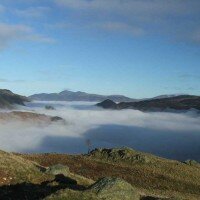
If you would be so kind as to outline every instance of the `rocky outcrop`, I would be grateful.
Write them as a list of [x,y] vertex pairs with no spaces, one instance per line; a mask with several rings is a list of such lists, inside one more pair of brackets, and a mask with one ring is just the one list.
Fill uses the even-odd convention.
[[146,163],[153,162],[153,158],[152,160],[151,157],[146,155],[146,154],[139,152],[133,150],[133,149],[126,147],[122,148],[104,149],[96,149],[90,152],[87,156],[91,157],[92,158],[100,159],[105,161],[118,162],[126,162],[133,163],[137,162],[142,163]]
[[188,160],[184,161],[184,163],[191,166],[195,166],[200,167],[200,163],[194,160]]

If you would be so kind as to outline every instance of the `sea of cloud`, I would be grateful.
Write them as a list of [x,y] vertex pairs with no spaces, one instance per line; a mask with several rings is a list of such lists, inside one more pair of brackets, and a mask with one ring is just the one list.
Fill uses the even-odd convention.
[[[56,152],[79,153],[83,153],[87,152],[86,140],[91,140],[92,148],[101,147],[111,147],[128,146],[140,150],[146,151],[170,158],[179,159],[183,159],[190,158],[199,159],[200,147],[200,115],[193,111],[185,113],[155,112],[150,113],[133,110],[123,110],[119,111],[113,110],[104,110],[95,106],[94,103],[82,102],[29,102],[26,107],[19,107],[18,110],[22,111],[26,111],[49,115],[62,117],[67,123],[52,123],[51,125],[41,126],[34,123],[32,124],[22,121],[14,121],[0,124],[0,149],[8,151],[23,152]],[[44,105],[52,105],[56,110],[46,110]]]

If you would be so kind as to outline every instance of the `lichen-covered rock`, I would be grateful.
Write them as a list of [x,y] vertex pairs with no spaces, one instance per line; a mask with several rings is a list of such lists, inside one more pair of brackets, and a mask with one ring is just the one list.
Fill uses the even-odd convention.
[[138,193],[130,184],[123,180],[118,178],[104,178],[102,179],[101,179],[92,185],[88,190],[91,192],[96,194],[100,199],[113,200],[138,200],[140,199],[140,195]]
[[135,162],[146,163],[151,162],[150,158],[146,155],[133,150],[133,149],[125,147],[123,148],[105,149],[96,149],[90,152],[90,153],[88,156],[97,158],[102,159],[108,161],[115,161],[113,162],[119,161],[130,162],[134,163]]
[[69,167],[59,164],[52,166],[48,168],[47,167],[46,173],[54,175],[58,175],[63,174],[64,176],[68,176],[70,173]]

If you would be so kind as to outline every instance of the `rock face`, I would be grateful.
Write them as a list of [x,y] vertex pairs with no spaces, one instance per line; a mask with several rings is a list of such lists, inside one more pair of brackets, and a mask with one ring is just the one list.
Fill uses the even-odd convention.
[[128,102],[136,100],[128,97],[121,95],[111,95],[107,96],[95,94],[91,94],[83,92],[77,91],[79,92],[75,92],[66,90],[59,93],[54,93],[46,94],[48,93],[36,94],[35,94],[29,97],[33,100],[48,101],[81,101],[98,102],[103,101],[107,99],[110,99],[116,102],[122,102],[120,101]]
[[24,105],[24,102],[28,102],[30,100],[27,97],[18,95],[11,92],[12,91],[0,89],[0,108],[13,108],[11,107],[15,104],[20,105]]
[[98,181],[89,188],[89,191],[95,193],[97,196],[98,197],[102,199],[113,200],[138,200],[140,199],[140,195],[137,192],[130,184],[123,180],[118,178],[103,178]]
[[110,101],[104,101],[96,105],[104,108],[109,109],[119,109],[117,110],[126,109],[132,109],[144,111],[158,111],[173,110],[184,111],[192,109],[200,110],[200,97],[198,96],[185,95],[182,95],[178,96],[166,98],[156,99],[145,100],[134,102],[123,102],[116,104],[114,102]]
[[154,161],[152,160],[151,160],[149,156],[146,155],[133,150],[133,149],[125,147],[123,148],[103,149],[96,149],[90,152],[90,153],[88,156],[93,158],[102,159],[106,161],[117,162],[127,162],[132,163],[136,162],[143,163],[148,163]]

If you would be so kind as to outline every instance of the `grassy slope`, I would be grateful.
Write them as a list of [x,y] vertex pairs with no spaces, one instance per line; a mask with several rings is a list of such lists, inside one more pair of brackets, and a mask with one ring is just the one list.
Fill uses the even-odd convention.
[[[30,200],[35,200],[42,199],[63,189],[68,189],[70,194],[76,193],[75,191],[77,190],[77,194],[81,195],[78,191],[83,189],[94,183],[94,181],[73,173],[69,172],[67,177],[64,176],[59,179],[54,174],[45,173],[45,167],[40,165],[35,162],[25,159],[15,154],[0,151],[0,199],[19,200],[25,199]],[[66,183],[70,180],[76,180],[76,184],[73,185],[63,184],[62,181],[63,179]]]
[[24,158],[35,161],[44,166],[49,166],[60,163],[69,166],[71,172],[78,174],[91,179],[96,180],[103,177],[119,177],[124,179],[135,187],[139,189],[140,192],[149,195],[174,196],[181,197],[187,199],[199,199],[200,193],[200,168],[195,166],[191,166],[175,161],[160,158],[146,154],[145,155],[150,158],[152,162],[148,163],[134,162],[136,163],[127,162],[123,162],[115,161],[94,156],[84,156],[82,155],[76,156],[61,154],[44,154],[40,155],[23,155]]
[[8,153],[1,151],[0,152],[0,187],[1,185],[10,184],[15,184],[24,182],[39,183],[45,181],[50,178],[50,177],[40,172],[39,165],[35,163],[24,159],[20,157],[13,154]]

